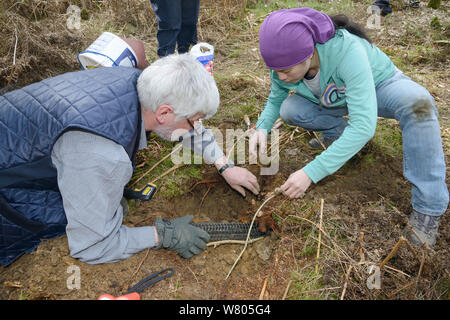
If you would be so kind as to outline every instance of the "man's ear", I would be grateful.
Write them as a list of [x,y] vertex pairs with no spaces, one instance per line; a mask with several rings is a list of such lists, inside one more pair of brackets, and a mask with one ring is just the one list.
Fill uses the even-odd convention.
[[172,107],[168,105],[162,105],[158,107],[155,113],[155,115],[156,121],[160,124],[167,124],[172,122],[175,116],[174,111]]

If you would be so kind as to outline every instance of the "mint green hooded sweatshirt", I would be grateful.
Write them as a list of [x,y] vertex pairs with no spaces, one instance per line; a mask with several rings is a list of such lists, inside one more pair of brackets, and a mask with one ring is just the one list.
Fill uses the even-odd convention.
[[260,116],[256,125],[257,129],[265,129],[269,133],[273,124],[279,116],[281,103],[288,97],[290,90],[322,107],[343,107],[347,106],[349,118],[348,125],[338,139],[312,161],[302,168],[314,183],[335,172],[341,167],[367,143],[373,136],[375,132],[377,119],[377,103],[375,87],[381,82],[392,77],[396,73],[396,68],[389,58],[379,49],[365,40],[342,29],[337,29],[334,37],[322,44],[316,43],[320,64],[320,79],[321,99],[316,98],[302,81],[292,84],[280,80],[275,72],[271,69],[271,91],[263,111]]

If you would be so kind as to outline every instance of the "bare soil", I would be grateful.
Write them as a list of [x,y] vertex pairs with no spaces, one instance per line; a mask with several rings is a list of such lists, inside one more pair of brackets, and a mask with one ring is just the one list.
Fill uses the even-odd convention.
[[[302,209],[302,205],[324,199],[323,213],[325,225],[340,225],[335,230],[342,246],[350,257],[358,261],[360,246],[364,249],[366,259],[378,263],[386,256],[399,239],[406,224],[409,211],[409,185],[401,174],[401,159],[388,158],[382,154],[378,155],[375,164],[364,164],[364,150],[351,160],[352,163],[313,187],[303,199],[293,201],[291,209],[284,209],[287,199],[281,196],[273,199],[263,210],[281,217],[272,234],[264,239],[249,245],[237,266],[226,282],[225,277],[242,249],[242,244],[228,244],[208,248],[203,253],[188,260],[179,257],[176,253],[163,250],[144,250],[127,260],[110,264],[90,265],[78,261],[69,256],[66,236],[44,241],[37,250],[20,258],[9,267],[0,269],[0,299],[95,299],[104,292],[119,296],[135,283],[149,274],[172,266],[175,270],[175,275],[147,289],[141,295],[142,299],[258,299],[265,279],[269,279],[264,298],[281,299],[290,280],[292,271],[315,263],[315,254],[298,258],[304,243],[296,240],[311,229],[311,225],[294,223],[286,218],[290,215],[304,216],[309,210]],[[189,192],[178,198],[165,201],[161,199],[139,204],[124,220],[124,224],[131,226],[149,225],[157,217],[175,218],[188,214],[194,215],[194,222],[225,222],[237,221],[250,222],[262,199],[249,194],[244,198],[230,188],[211,167],[203,175],[204,184],[193,181]],[[354,278],[347,286],[347,296],[353,298],[371,298],[383,296],[398,289],[416,276],[420,267],[420,260],[414,258],[406,247],[400,250],[389,264],[391,268],[402,271],[383,274],[383,289],[373,293],[365,287],[365,279]],[[449,262],[448,249],[449,239],[448,218],[445,214],[436,247],[428,253],[419,282],[419,292],[448,294],[448,290],[437,288],[430,290],[430,286],[442,286]],[[283,151],[290,155],[291,162],[283,162],[278,176],[259,176],[263,195],[275,189],[294,169],[298,164],[315,154],[313,150],[299,152],[297,146],[301,141],[291,141]],[[342,290],[342,266],[345,262],[345,257],[339,256],[331,260],[332,252],[324,248],[330,255],[319,260],[323,276],[322,285],[326,287],[338,287],[330,298],[337,298]],[[68,268],[72,265],[79,266],[81,274],[81,289],[67,289]],[[248,168],[256,174],[260,171],[257,166]],[[417,291],[411,291],[405,298],[413,298]],[[364,236],[363,242],[359,241],[361,232]],[[325,238],[324,244],[332,245]],[[427,298],[448,298],[432,296]],[[310,219],[318,221],[313,215]]]

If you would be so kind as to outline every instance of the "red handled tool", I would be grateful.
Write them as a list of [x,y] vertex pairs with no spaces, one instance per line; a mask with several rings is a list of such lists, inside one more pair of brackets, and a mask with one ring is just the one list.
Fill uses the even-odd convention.
[[156,283],[173,275],[175,270],[172,268],[168,268],[152,274],[142,280],[128,290],[125,294],[121,296],[115,297],[109,294],[103,294],[99,296],[98,300],[140,300],[140,294],[138,294],[151,285]]

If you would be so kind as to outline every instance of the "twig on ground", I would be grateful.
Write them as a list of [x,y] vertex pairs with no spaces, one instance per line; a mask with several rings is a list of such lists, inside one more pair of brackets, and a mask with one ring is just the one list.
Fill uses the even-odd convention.
[[322,232],[320,230],[322,230],[323,212],[324,199],[321,199],[320,204],[321,204],[320,211],[319,232],[318,239],[318,244],[316,258],[316,265],[315,270],[316,274],[318,274],[319,268],[319,260],[320,252],[321,240],[321,236]]
[[394,298],[395,296],[396,295],[401,291],[407,288],[416,283],[416,281],[410,281],[409,283],[399,289],[395,290],[388,298],[390,300]]
[[196,276],[195,274],[189,266],[186,266],[193,275],[195,279],[197,282],[198,285],[199,281]]
[[417,253],[415,249],[411,246],[410,242],[406,240],[405,243],[413,254],[416,259],[418,259]]
[[351,264],[347,270],[345,278],[345,282],[343,288],[342,294],[341,295],[340,300],[343,300],[346,292],[347,287],[350,274],[350,273],[353,268],[353,267]]
[[214,179],[216,180],[203,180],[195,183],[187,192],[188,193],[192,192],[198,185],[202,184],[217,183],[222,181],[220,180]]
[[16,54],[17,46],[18,42],[17,29],[15,29],[15,41],[13,57],[13,62],[10,74],[8,78],[7,85],[8,87],[10,84],[15,70],[16,64]]
[[338,286],[337,287],[333,287],[323,288],[311,290],[305,291],[301,293],[307,293],[320,291],[333,290],[339,289],[342,287]]
[[315,289],[303,291],[299,292],[302,294],[306,294],[315,292],[319,292],[323,291],[332,290],[340,289],[342,287],[338,286],[337,287],[333,287],[325,288]]
[[173,150],[172,152],[171,152],[160,160],[148,170],[139,178],[134,182],[130,185],[130,188],[134,186],[135,185],[146,176],[155,168],[165,160],[169,157],[175,152],[179,150],[182,146],[182,144],[178,144]]
[[353,258],[346,253],[329,235],[325,232],[323,228],[320,228],[317,224],[310,220],[299,216],[293,215],[289,215],[288,217],[302,220],[307,222],[311,224],[321,231],[331,242],[334,246],[340,250],[340,254],[344,255],[350,262],[356,264],[356,263]]
[[245,91],[243,91],[243,92],[227,101],[225,102],[228,104],[230,104],[234,102],[242,97],[248,93]]
[[380,271],[384,266],[394,255],[399,249],[402,243],[406,241],[407,241],[402,235],[399,240],[388,255],[382,262],[379,266]]
[[288,284],[286,288],[282,298],[281,300],[285,300],[287,296],[289,290],[292,282],[292,280],[289,280]]
[[146,162],[145,164],[145,161],[141,163],[137,165],[136,164],[136,168],[140,168],[144,166],[145,166]]
[[296,132],[298,132],[298,127],[296,127],[293,131],[289,137],[290,142],[293,138]]
[[313,133],[315,137],[322,147],[324,151],[325,150],[327,149],[323,143],[319,138],[317,134],[315,134],[317,133],[313,131]]
[[[144,257],[140,262],[138,266],[130,278],[128,282],[129,282],[129,285],[127,286],[131,286],[131,284],[134,278],[141,268],[144,262],[147,258],[150,250],[150,248],[148,248]],[[124,288],[124,291],[128,289]]]
[[208,186],[208,188],[203,197],[202,198],[200,205],[201,208],[205,199],[212,187],[213,186]]
[[320,201],[318,202],[317,202],[309,212],[304,218],[306,219],[310,219],[308,218],[315,212],[317,208],[321,203],[321,201]]
[[226,281],[236,265],[247,247],[252,228],[255,220],[259,212],[265,204],[276,196],[282,192],[279,188],[276,188],[272,195],[265,200],[255,213],[251,222],[247,236],[244,247],[228,273],[225,279]]
[[364,254],[363,245],[364,237],[364,233],[362,232],[360,232],[359,242],[360,244],[359,252],[360,258],[360,263],[363,263],[365,259]]
[[428,246],[429,245],[425,244],[425,248],[421,262],[418,273],[416,280],[415,286],[417,290],[417,286],[418,286],[421,274],[422,274],[423,268],[427,254],[428,250]]
[[[218,241],[210,242],[206,245],[209,246],[214,246],[214,248],[222,244],[244,244],[247,242],[244,240],[222,240]],[[259,238],[255,238],[248,241],[249,244],[255,242],[264,238],[265,237],[257,237]]]
[[412,276],[410,275],[409,275],[406,273],[402,271],[395,268],[391,267],[386,264],[385,266],[384,264],[384,268],[390,270],[394,271],[403,275],[409,278]]
[[263,287],[259,296],[259,300],[263,300],[266,289],[267,284],[269,277],[268,275],[265,279],[263,286]]
[[162,174],[150,182],[152,183],[156,182],[156,181],[170,173],[175,170],[183,166],[184,164],[182,163],[174,165],[172,168],[171,168],[166,171]]

